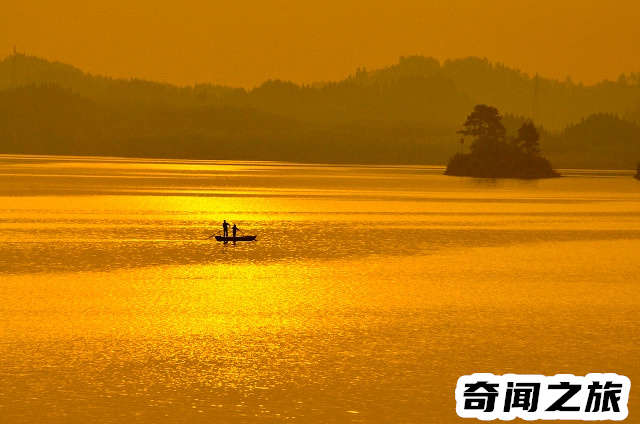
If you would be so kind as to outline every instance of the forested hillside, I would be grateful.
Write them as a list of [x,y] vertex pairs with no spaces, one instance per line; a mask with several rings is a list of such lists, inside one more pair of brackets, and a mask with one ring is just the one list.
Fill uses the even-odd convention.
[[394,66],[372,71],[361,69],[345,80],[301,86],[290,82],[271,80],[251,89],[206,84],[184,87],[139,80],[115,79],[87,74],[71,66],[15,53],[0,62],[0,151],[16,153],[103,154],[221,158],[295,160],[335,162],[411,163],[442,164],[460,147],[457,131],[474,104],[491,104],[504,112],[507,131],[513,131],[526,119],[532,118],[541,128],[541,143],[549,158],[559,166],[610,167],[633,168],[640,157],[640,137],[637,124],[640,120],[640,74],[624,75],[614,82],[604,82],[590,86],[527,75],[502,65],[475,58],[439,62],[426,57],[405,57]]

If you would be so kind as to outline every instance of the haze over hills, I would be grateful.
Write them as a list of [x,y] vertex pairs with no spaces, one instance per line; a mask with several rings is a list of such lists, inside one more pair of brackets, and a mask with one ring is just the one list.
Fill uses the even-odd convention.
[[640,57],[637,45],[640,38],[640,5],[637,0],[606,2],[599,0],[458,0],[436,1],[414,0],[306,0],[246,0],[238,2],[202,0],[188,0],[177,2],[150,0],[60,0],[31,0],[27,2],[5,1],[0,16],[0,56],[17,46],[39,56],[72,64],[90,72],[125,78],[137,77],[176,84],[188,84],[213,82],[249,88],[275,78],[306,84],[322,80],[340,81],[361,65],[374,69],[390,66],[401,55],[419,54],[441,59],[475,56],[502,62],[533,75],[537,72],[560,80],[570,75],[574,80],[592,84],[605,79],[615,80],[621,72],[640,71]]
[[68,65],[17,54],[0,61],[0,151],[10,153],[98,154],[235,159],[266,159],[333,162],[408,163],[443,164],[451,154],[461,148],[456,131],[476,103],[495,105],[505,116],[506,127],[511,132],[527,117],[543,127],[542,147],[555,166],[633,168],[640,155],[640,74],[623,75],[616,81],[606,81],[590,86],[528,75],[511,68],[482,59],[470,58],[440,62],[434,59],[416,56],[402,58],[394,66],[372,71],[360,69],[345,80],[300,86],[289,82],[270,80],[251,90],[215,85],[177,86],[140,80],[126,80],[90,75]]

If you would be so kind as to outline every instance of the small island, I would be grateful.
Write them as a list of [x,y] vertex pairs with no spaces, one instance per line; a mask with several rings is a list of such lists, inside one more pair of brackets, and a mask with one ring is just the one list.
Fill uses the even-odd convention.
[[637,172],[635,176],[636,179],[640,180],[640,163],[638,163],[637,168]]
[[502,117],[496,108],[485,105],[477,105],[468,117],[459,133],[474,139],[470,147],[470,153],[458,153],[450,159],[445,174],[453,176],[466,176],[484,178],[510,178],[531,179],[559,177],[559,175],[552,167],[549,161],[541,155],[539,143],[539,133],[532,121],[526,121],[520,128],[516,136],[508,138],[505,128],[502,123]]

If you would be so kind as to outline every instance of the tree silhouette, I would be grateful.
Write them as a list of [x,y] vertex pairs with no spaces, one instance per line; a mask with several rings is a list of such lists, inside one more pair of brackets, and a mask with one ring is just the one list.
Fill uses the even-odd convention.
[[463,135],[475,137],[469,154],[459,153],[453,156],[449,161],[445,174],[459,176],[469,176],[487,178],[549,178],[558,176],[547,159],[540,157],[539,134],[532,121],[527,121],[519,128],[517,136],[507,143],[506,130],[502,122],[502,117],[495,107],[484,105],[477,105],[463,124],[463,129],[457,132]]
[[532,121],[527,121],[519,128],[517,137],[515,140],[518,146],[525,154],[530,155],[538,155],[540,152],[540,148],[539,141],[540,137],[539,133]]
[[478,138],[492,138],[498,140],[504,139],[506,131],[502,123],[502,118],[496,107],[481,104],[475,106],[473,111],[467,118],[463,125],[463,129],[457,132],[466,136],[472,136]]

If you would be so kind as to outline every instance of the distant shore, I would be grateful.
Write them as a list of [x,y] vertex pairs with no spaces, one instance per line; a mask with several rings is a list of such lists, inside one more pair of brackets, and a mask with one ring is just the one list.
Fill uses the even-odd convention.
[[622,82],[587,88],[564,82],[529,77],[476,58],[471,58],[444,63],[426,57],[405,57],[392,66],[370,71],[361,70],[343,80],[300,86],[287,81],[269,80],[252,90],[207,84],[183,87],[136,79],[122,80],[87,74],[72,66],[16,53],[0,61],[0,146],[0,151],[11,153],[242,160],[266,160],[323,163],[421,164],[444,163],[457,152],[469,153],[470,142],[461,148],[457,133],[462,119],[476,102],[488,101],[501,110],[506,131],[511,136],[527,121],[532,100],[514,92],[514,85],[531,94],[536,87],[545,88],[544,112],[537,115],[535,124],[540,134],[540,149],[555,167],[626,169],[634,167],[640,156],[640,114],[623,113],[630,110],[628,102],[640,96],[640,86]]

